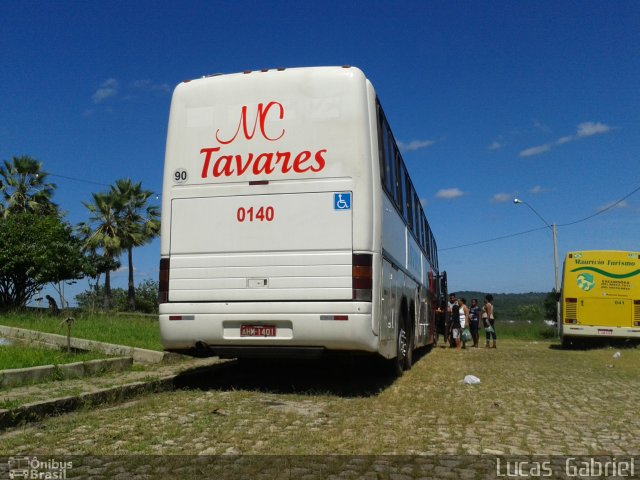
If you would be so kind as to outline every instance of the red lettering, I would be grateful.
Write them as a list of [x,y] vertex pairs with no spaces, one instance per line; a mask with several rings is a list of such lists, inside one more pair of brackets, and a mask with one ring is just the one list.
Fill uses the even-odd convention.
[[[253,167],[253,172],[256,176],[262,173],[270,174],[273,173],[274,169],[271,164],[273,157],[273,153],[263,153],[258,156],[255,161]],[[262,158],[264,161],[264,163],[261,167],[260,162]]]
[[253,154],[249,152],[248,157],[246,162],[243,166],[242,163],[242,157],[241,155],[237,155],[235,156],[238,175],[239,176],[243,175],[245,171],[247,171],[252,162],[253,158]]
[[233,168],[232,163],[233,159],[231,155],[224,155],[219,157],[215,164],[213,168],[213,177],[219,177],[223,175],[226,176],[231,176],[233,172]]
[[311,155],[311,151],[302,151],[295,158],[293,166],[293,170],[297,173],[303,173],[309,170],[312,167],[301,168],[302,164],[306,163],[310,159]]
[[279,151],[275,153],[277,157],[276,164],[280,162],[281,159],[284,158],[284,162],[281,169],[283,173],[287,173],[289,172],[291,168],[289,164],[291,155],[291,152],[279,152]]
[[324,169],[326,163],[324,158],[322,154],[327,152],[327,149],[323,149],[316,152],[315,157],[314,157],[317,164],[317,166],[310,169],[313,172],[318,172]]
[[273,206],[268,206],[266,207],[262,206],[257,209],[254,216],[254,207],[250,207],[246,210],[243,206],[238,208],[236,214],[236,218],[239,223],[242,223],[246,221],[250,222],[254,222],[255,219],[261,222],[272,222],[275,217],[275,210]]
[[285,130],[283,129],[278,137],[273,138],[269,137],[266,133],[265,127],[265,123],[266,117],[271,107],[275,106],[279,106],[279,113],[278,118],[283,121],[284,117],[284,107],[278,102],[271,101],[263,112],[260,111],[262,104],[259,105],[259,112],[260,120],[261,132],[264,138],[270,141],[274,141],[278,140],[284,136]]
[[242,154],[220,156],[212,161],[213,154],[220,151],[220,147],[202,148],[200,153],[205,155],[201,173],[202,179],[211,176],[216,178],[223,177],[229,177],[235,175],[239,177],[249,172],[255,175],[270,175],[279,170],[282,174],[286,174],[293,170],[295,173],[318,172],[322,171],[326,165],[325,156],[327,149],[318,150],[314,155],[311,151],[305,150],[300,152],[292,159],[292,152],[267,152],[256,155],[252,153],[247,153],[244,159]]
[[211,148],[205,148],[201,149],[200,153],[206,153],[206,154],[201,174],[201,178],[206,178],[207,176],[210,162],[212,153],[220,150],[220,147],[215,147]]
[[247,114],[248,106],[243,106],[242,108],[238,125],[235,132],[232,137],[227,140],[220,139],[220,128],[216,132],[216,140],[223,145],[231,144],[237,137],[242,127],[242,129],[246,140],[250,140],[254,137],[258,123],[260,127],[260,132],[265,140],[276,141],[283,137],[286,131],[283,128],[279,136],[275,137],[270,137],[266,131],[266,122],[268,114],[272,107],[276,106],[279,108],[279,112],[275,112],[280,120],[284,120],[284,107],[278,102],[273,101],[264,106],[262,103],[258,104],[255,120],[252,128],[250,131],[247,121]]

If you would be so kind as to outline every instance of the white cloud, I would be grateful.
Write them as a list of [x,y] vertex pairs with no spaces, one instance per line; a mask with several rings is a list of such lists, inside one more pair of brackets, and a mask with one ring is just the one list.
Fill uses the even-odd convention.
[[134,88],[141,90],[156,91],[154,92],[168,93],[171,91],[171,87],[167,83],[159,84],[153,83],[151,80],[146,79],[142,80],[138,80],[132,83]]
[[93,95],[92,98],[93,102],[97,104],[102,102],[109,98],[116,96],[118,94],[119,84],[117,80],[113,78],[111,78],[104,81]]
[[491,202],[494,203],[505,203],[510,201],[515,197],[511,194],[505,193],[497,193],[492,197]]
[[425,210],[428,205],[428,199],[424,198],[420,198],[420,203]]
[[541,187],[542,186],[536,185],[529,190],[529,193],[534,194],[538,194],[550,191],[549,189]]
[[566,144],[577,140],[583,138],[595,135],[602,134],[612,131],[615,128],[599,122],[583,122],[577,126],[577,130],[575,135],[564,136],[559,138],[554,143],[529,148],[524,150],[519,153],[519,157],[525,157],[537,155],[549,151],[553,146]]
[[503,148],[504,145],[501,143],[497,141],[495,141],[489,145],[488,148],[490,150],[497,150]]
[[440,199],[454,199],[462,196],[466,193],[457,188],[451,188],[449,189],[444,189],[440,190],[436,193],[436,197]]
[[594,135],[606,133],[612,130],[612,127],[609,126],[600,122],[595,123],[593,122],[585,122],[578,125],[577,132],[577,137],[586,137]]
[[629,206],[628,202],[624,201],[616,202],[611,202],[602,206],[597,209],[598,212],[604,211],[613,208],[617,208],[621,209],[624,208],[628,208]]
[[547,144],[543,145],[529,148],[521,151],[518,155],[520,157],[526,157],[538,155],[546,152],[550,150],[550,145]]
[[414,140],[407,144],[403,142],[397,142],[398,146],[401,151],[406,151],[410,152],[426,148],[436,143],[435,141],[431,140]]

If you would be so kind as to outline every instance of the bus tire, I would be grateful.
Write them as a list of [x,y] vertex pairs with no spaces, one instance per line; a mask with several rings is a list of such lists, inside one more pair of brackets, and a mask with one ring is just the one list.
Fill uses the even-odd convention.
[[393,362],[393,372],[394,376],[401,377],[406,367],[406,363],[408,348],[408,338],[404,320],[398,325],[397,338],[397,343],[396,341],[397,349],[396,356]]
[[414,337],[414,336],[410,328],[406,328],[407,336],[407,348],[405,356],[404,367],[405,370],[409,370],[412,368],[413,364]]

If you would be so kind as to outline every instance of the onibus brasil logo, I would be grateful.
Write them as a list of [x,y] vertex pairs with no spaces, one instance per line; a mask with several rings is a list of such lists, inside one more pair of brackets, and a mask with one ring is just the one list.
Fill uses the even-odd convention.
[[594,278],[592,274],[586,273],[581,273],[577,278],[577,284],[580,289],[584,291],[589,291],[594,288],[595,284]]

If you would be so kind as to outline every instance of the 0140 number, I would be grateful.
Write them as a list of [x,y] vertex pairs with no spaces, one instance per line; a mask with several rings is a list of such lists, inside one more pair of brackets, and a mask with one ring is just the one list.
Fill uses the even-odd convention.
[[236,216],[237,216],[237,221],[241,223],[246,221],[251,222],[257,221],[264,222],[270,222],[274,220],[275,212],[273,206],[267,206],[265,207],[260,207],[256,209],[253,207],[246,208],[242,207],[238,208]]

